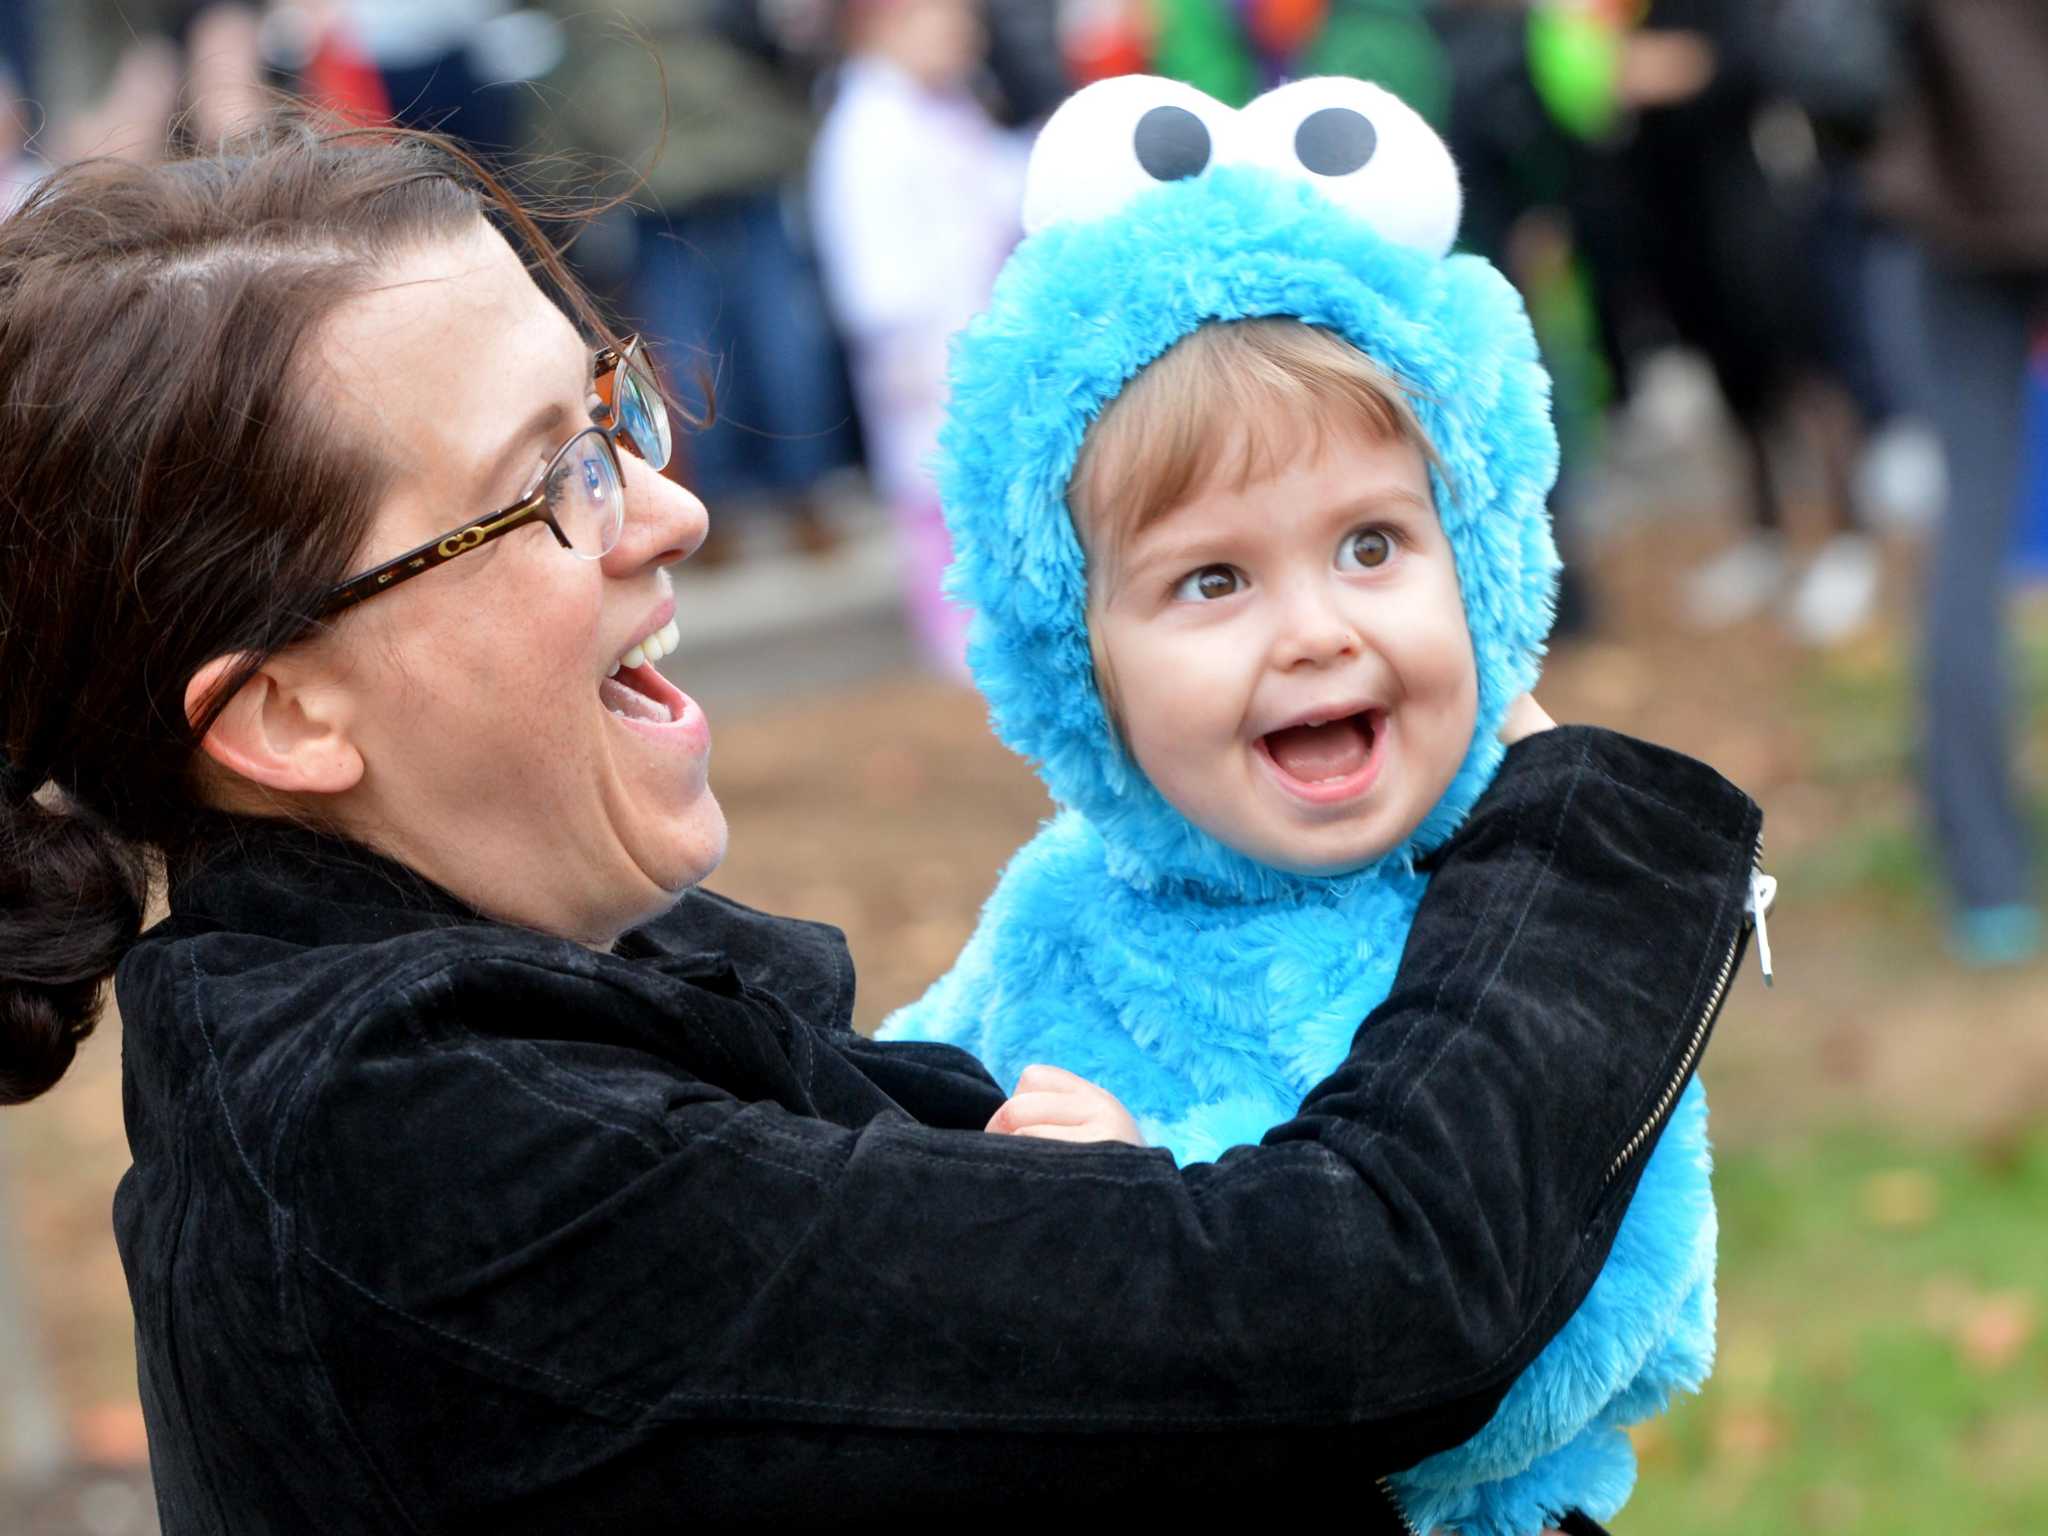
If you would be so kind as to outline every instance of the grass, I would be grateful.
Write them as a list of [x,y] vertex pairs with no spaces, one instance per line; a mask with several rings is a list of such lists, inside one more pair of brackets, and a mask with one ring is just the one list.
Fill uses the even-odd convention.
[[1871,1536],[1950,1530],[1990,1536],[2048,1532],[2048,1221],[2048,1131],[2014,1142],[1919,1150],[1873,1133],[1836,1134],[1797,1147],[1725,1157],[1715,1179],[1722,1217],[1721,1364],[1704,1394],[1637,1432],[1643,1477],[1615,1531],[1680,1536],[1848,1531]]

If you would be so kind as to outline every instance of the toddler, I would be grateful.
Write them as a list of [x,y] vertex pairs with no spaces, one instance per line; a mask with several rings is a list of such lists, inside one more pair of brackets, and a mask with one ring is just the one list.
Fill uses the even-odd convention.
[[963,674],[964,615],[941,599],[940,580],[951,553],[929,467],[945,402],[946,340],[985,304],[996,272],[1015,240],[1025,141],[995,125],[971,90],[984,44],[972,0],[854,0],[843,12],[847,53],[812,156],[810,187],[821,274],[847,345],[874,486],[895,520],[901,552],[907,616],[927,661],[947,676]]
[[[996,1126],[1079,1140],[1138,1133],[1183,1161],[1216,1158],[1286,1120],[1387,992],[1435,850],[1455,831],[1502,759],[1501,726],[1536,677],[1558,570],[1544,508],[1557,454],[1529,325],[1511,288],[1480,259],[1447,256],[1459,217],[1455,173],[1441,144],[1416,115],[1380,89],[1337,78],[1296,82],[1233,112],[1184,85],[1125,77],[1080,92],[1046,126],[1028,172],[1024,242],[957,350],[940,478],[957,550],[954,591],[975,609],[969,659],[1004,740],[1036,763],[1062,809],[1007,867],[957,965],[883,1033],[963,1044],[1018,1090]],[[1527,1536],[1574,1512],[1605,1520],[1626,1500],[1635,1468],[1623,1427],[1704,1380],[1712,1360],[1714,1223],[1701,1091],[1650,1106],[1617,1175],[1669,1114],[1606,1265],[1587,1300],[1472,1440],[1393,1479],[1391,1489],[1416,1529]],[[1736,957],[1698,998],[1700,1040]]]

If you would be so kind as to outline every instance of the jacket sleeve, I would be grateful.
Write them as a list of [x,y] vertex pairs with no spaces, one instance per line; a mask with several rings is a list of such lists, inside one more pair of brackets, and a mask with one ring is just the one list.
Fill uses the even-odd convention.
[[[420,1358],[587,1418],[621,1423],[1028,1434],[1041,1447],[1138,1431],[1369,1427],[1370,1462],[1391,1469],[1465,1438],[1587,1291],[1663,1117],[1694,1065],[1744,930],[1744,901],[1760,815],[1747,798],[1699,764],[1597,731],[1557,730],[1517,747],[1431,881],[1394,993],[1359,1032],[1349,1059],[1264,1143],[1182,1171],[1156,1149],[1070,1146],[936,1128],[892,1112],[849,1129],[703,1082],[653,1089],[592,1049],[505,1048],[420,1023],[446,1008],[514,1008],[533,974],[472,969],[459,993],[417,993],[415,1031],[432,1066],[322,1097],[300,1138],[328,1155],[299,1158],[301,1271],[318,1297],[316,1331],[404,1336]],[[747,1082],[745,1028],[726,1014],[673,1023]],[[386,1153],[395,1095],[403,1095],[404,1148]]]

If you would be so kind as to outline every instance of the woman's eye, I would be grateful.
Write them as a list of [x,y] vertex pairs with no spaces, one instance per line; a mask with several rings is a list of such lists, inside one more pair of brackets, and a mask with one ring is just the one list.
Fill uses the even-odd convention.
[[1340,548],[1338,562],[1341,568],[1371,570],[1383,567],[1393,558],[1395,548],[1393,539],[1385,530],[1374,528],[1359,529],[1348,536]]
[[1241,589],[1242,581],[1234,567],[1219,564],[1206,566],[1189,574],[1176,585],[1173,595],[1178,601],[1212,601],[1232,595]]
[[524,502],[543,490],[550,471],[550,457],[544,454],[534,462],[531,471],[522,477],[514,503]]

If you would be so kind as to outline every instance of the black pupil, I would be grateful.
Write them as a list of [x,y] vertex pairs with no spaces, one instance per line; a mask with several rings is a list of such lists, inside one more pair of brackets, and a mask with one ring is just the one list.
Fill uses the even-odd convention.
[[1229,595],[1235,588],[1234,576],[1229,570],[1222,568],[1210,568],[1198,577],[1198,588],[1205,597],[1216,598]]
[[1295,140],[1295,150],[1301,164],[1315,174],[1331,177],[1349,175],[1362,167],[1372,158],[1377,146],[1377,134],[1370,120],[1352,109],[1332,107],[1314,112],[1300,123]]
[[1155,181],[1168,182],[1195,176],[1207,166],[1212,151],[1208,130],[1197,115],[1181,107],[1161,106],[1149,110],[1135,126],[1133,144],[1140,165]]
[[1384,562],[1387,554],[1387,541],[1385,535],[1377,532],[1365,532],[1356,536],[1354,543],[1354,555],[1361,565],[1374,566]]

